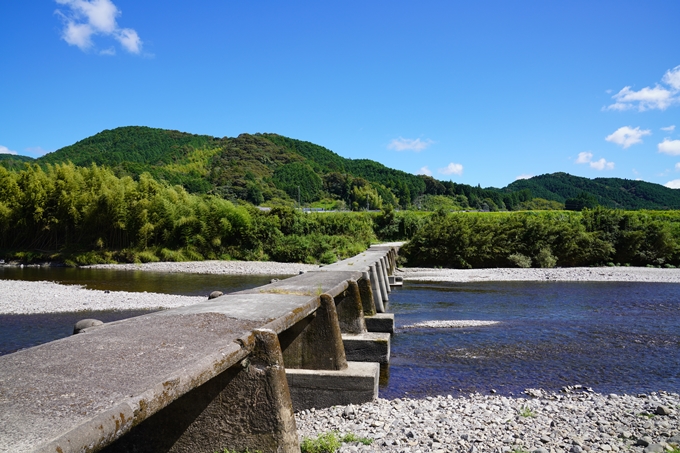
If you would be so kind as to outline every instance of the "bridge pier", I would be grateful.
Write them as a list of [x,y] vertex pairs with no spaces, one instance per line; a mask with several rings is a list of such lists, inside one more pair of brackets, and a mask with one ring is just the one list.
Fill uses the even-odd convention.
[[214,453],[227,448],[242,451],[249,449],[253,451],[291,453],[300,451],[292,404],[285,373],[280,345],[276,333],[265,329],[255,329],[253,333],[253,350],[249,356],[204,384],[190,391],[136,426],[127,434],[100,451],[104,453]]

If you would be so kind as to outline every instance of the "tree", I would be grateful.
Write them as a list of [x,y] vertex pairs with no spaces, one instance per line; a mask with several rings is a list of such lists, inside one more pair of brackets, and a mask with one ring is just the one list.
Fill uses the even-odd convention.
[[565,201],[565,209],[573,211],[581,211],[587,208],[592,209],[598,206],[599,204],[596,197],[589,193],[584,192],[580,192],[578,196],[574,198],[570,198]]

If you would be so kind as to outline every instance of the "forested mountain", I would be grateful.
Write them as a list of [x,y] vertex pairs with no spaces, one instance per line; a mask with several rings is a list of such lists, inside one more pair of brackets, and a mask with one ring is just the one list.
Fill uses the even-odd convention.
[[104,131],[35,160],[22,156],[0,154],[0,165],[12,170],[22,169],[25,162],[33,161],[41,165],[71,162],[78,166],[98,165],[111,168],[118,177],[130,176],[136,179],[146,171],[155,179],[183,187],[191,193],[216,195],[229,200],[245,200],[258,205],[291,205],[299,200],[301,204],[350,209],[379,209],[387,206],[433,210],[441,207],[445,209],[513,210],[526,209],[562,209],[568,200],[582,199],[595,200],[602,206],[627,209],[680,209],[680,192],[657,184],[614,178],[587,179],[563,173],[548,174],[514,182],[503,189],[477,187],[391,169],[373,160],[345,158],[319,145],[274,134],[242,134],[234,138],[221,138],[146,127],[129,126]]
[[537,176],[529,179],[516,181],[504,188],[503,190],[511,193],[520,190],[531,190],[532,196],[564,203],[569,199],[574,199],[583,193],[593,195],[600,205],[612,208],[631,209],[680,209],[680,190],[671,189],[659,184],[618,178],[599,178],[591,179],[574,176],[564,173],[555,173]]
[[34,159],[30,157],[11,154],[0,154],[0,164],[6,168],[11,170],[15,170],[20,169],[24,167],[24,163],[33,161]]
[[131,126],[107,130],[34,160],[40,165],[71,162],[78,166],[89,166],[94,164],[111,168],[117,176],[130,176],[137,178],[146,171],[158,180],[182,186],[190,192],[215,194],[227,199],[241,199],[257,204],[291,204],[298,200],[304,204],[320,203],[329,207],[344,207],[352,209],[378,209],[388,205],[405,208],[428,201],[424,197],[441,195],[450,197],[458,208],[496,206],[512,208],[519,201],[518,194],[505,194],[495,189],[486,189],[448,182],[440,182],[430,177],[413,175],[399,170],[395,170],[368,159],[348,159],[318,145],[273,134],[242,134],[234,138],[220,138],[146,127]]

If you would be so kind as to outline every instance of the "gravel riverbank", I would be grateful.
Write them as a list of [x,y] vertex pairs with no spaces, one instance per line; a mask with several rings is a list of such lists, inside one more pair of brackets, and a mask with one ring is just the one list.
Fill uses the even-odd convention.
[[206,300],[206,297],[183,296],[153,293],[89,290],[77,285],[63,285],[51,282],[38,282],[11,280],[0,280],[0,314],[27,314],[86,311],[93,310],[122,310],[171,308],[194,304]]
[[318,434],[333,431],[343,434],[349,433],[374,440],[368,447],[358,443],[345,443],[339,452],[485,452],[504,453],[508,452],[569,453],[623,451],[646,453],[668,451],[680,443],[680,395],[661,392],[637,395],[602,395],[585,390],[571,388],[559,393],[549,393],[538,390],[527,390],[526,398],[511,398],[503,396],[474,394],[464,397],[440,396],[417,400],[410,399],[380,400],[358,406],[339,406],[328,409],[302,412],[295,415],[300,437],[315,438]]
[[643,282],[680,283],[680,268],[615,267],[576,267],[574,268],[527,268],[459,269],[407,268],[399,268],[395,275],[402,276],[404,280],[419,281],[465,282],[496,281],[599,281],[622,282]]
[[164,262],[133,264],[107,264],[84,266],[84,268],[125,270],[130,271],[145,271],[171,273],[187,273],[233,275],[295,275],[302,271],[307,271],[320,268],[318,265],[291,263],[244,261],[215,261],[173,262]]

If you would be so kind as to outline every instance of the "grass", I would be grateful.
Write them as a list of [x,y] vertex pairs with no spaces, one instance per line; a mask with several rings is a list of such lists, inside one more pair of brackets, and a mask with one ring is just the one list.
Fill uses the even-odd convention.
[[653,414],[648,413],[644,412],[642,412],[638,414],[638,417],[649,418],[649,419],[654,418],[655,415]]
[[341,439],[343,443],[356,442],[360,443],[367,446],[372,444],[374,440],[366,437],[360,437],[352,433],[349,433],[344,436]]
[[525,406],[523,406],[519,411],[519,415],[522,417],[528,418],[531,417],[536,417],[536,413],[531,409]]
[[339,449],[342,443],[354,442],[358,442],[364,445],[372,445],[373,439],[358,436],[352,433],[348,433],[341,437],[338,432],[329,432],[327,433],[319,434],[316,439],[304,437],[300,446],[301,448],[301,453],[334,453]]

